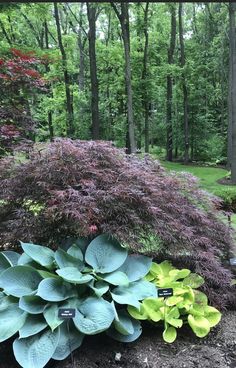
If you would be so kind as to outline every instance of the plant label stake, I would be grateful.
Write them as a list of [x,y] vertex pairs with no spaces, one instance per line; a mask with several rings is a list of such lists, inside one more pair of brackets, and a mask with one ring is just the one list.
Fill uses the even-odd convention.
[[72,366],[75,368],[75,363],[72,351],[70,336],[70,332],[69,325],[70,319],[73,319],[75,316],[76,312],[75,308],[59,308],[58,313],[58,317],[61,319],[67,320],[67,326],[68,338],[68,342],[70,353]]
[[158,289],[158,297],[164,297],[164,298],[168,297],[173,296],[173,288],[160,288],[162,289]]
[[59,308],[58,313],[58,317],[61,319],[70,319],[75,317],[76,310],[73,308]]

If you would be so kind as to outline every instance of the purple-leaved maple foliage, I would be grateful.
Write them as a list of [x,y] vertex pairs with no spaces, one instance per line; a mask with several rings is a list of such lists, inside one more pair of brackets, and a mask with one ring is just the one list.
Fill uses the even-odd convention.
[[133,155],[125,155],[124,151],[113,147],[111,142],[59,139],[52,143],[44,145],[31,153],[31,157],[23,163],[7,163],[3,159],[0,164],[0,245],[15,246],[20,240],[57,247],[62,239],[69,237],[96,235],[100,233],[108,233],[130,246],[134,251],[143,251],[145,239],[159,239],[158,246],[153,245],[151,253],[156,259],[171,258],[181,262],[182,267],[186,265],[203,276],[206,281],[205,289],[208,293],[210,299],[217,307],[223,307],[232,302],[235,291],[230,286],[231,272],[222,265],[233,240],[228,227],[218,219],[216,210],[217,200],[199,188],[195,178],[186,174],[179,175],[167,173],[158,162],[147,156],[142,159]]

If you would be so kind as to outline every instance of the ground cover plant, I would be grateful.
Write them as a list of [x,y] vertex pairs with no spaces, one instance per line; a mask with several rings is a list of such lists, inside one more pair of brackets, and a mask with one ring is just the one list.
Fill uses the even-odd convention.
[[[14,355],[19,364],[24,368],[43,368],[51,358],[55,360],[64,360],[70,353],[81,345],[85,335],[94,335],[106,331],[107,335],[121,342],[132,342],[140,336],[142,329],[139,319],[149,319],[156,322],[164,319],[165,329],[163,336],[164,340],[170,343],[176,339],[176,328],[183,326],[184,310],[189,313],[187,322],[198,337],[205,337],[209,332],[211,327],[215,326],[220,320],[221,313],[214,308],[207,305],[207,296],[192,289],[204,282],[201,277],[185,269],[177,270],[167,262],[156,264],[148,257],[141,255],[128,254],[128,250],[120,245],[115,239],[103,233],[91,241],[87,239],[78,239],[76,244],[67,244],[64,248],[54,251],[48,248],[31,243],[21,243],[23,254],[12,251],[0,252],[0,343],[19,333],[13,344]],[[166,301],[162,298],[157,298],[158,286],[173,288],[174,294]],[[61,308],[67,309],[72,308],[76,311],[72,319],[64,320],[58,313]]]
[[[143,159],[125,155],[124,151],[114,148],[111,143],[64,140],[59,140],[32,152],[30,159],[22,164],[1,160],[0,183],[0,242],[2,246],[16,246],[18,239],[56,247],[66,237],[97,235],[103,233],[113,234],[120,242],[128,244],[134,250],[145,251],[144,243],[151,239],[152,257],[181,257],[182,266],[186,263],[189,268],[203,276],[206,282],[204,288],[213,304],[222,307],[233,301],[234,293],[230,285],[232,275],[222,264],[222,259],[227,258],[228,249],[233,242],[229,228],[219,219],[216,208],[217,200],[199,188],[195,178],[185,173],[179,176],[166,172],[158,162],[147,157]],[[219,295],[219,288],[224,288],[224,295]]]

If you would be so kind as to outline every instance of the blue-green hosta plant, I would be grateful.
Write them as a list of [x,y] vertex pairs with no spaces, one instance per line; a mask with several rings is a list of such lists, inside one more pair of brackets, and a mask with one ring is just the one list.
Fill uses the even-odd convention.
[[173,288],[173,296],[166,298],[149,297],[144,300],[139,309],[133,306],[128,306],[128,311],[131,316],[138,320],[149,320],[157,323],[163,321],[164,325],[163,339],[170,343],[174,342],[177,336],[177,328],[181,328],[184,324],[188,324],[196,335],[201,338],[206,336],[210,332],[210,328],[218,324],[221,318],[221,314],[216,308],[209,306],[207,296],[202,292],[196,289],[204,283],[203,278],[187,269],[175,269],[170,262],[165,261],[159,264],[153,262],[149,272],[145,278],[147,280],[154,283],[159,288]]
[[[132,342],[141,335],[141,325],[139,321],[131,317],[127,311],[127,306],[139,307],[141,301],[149,297],[155,298],[157,294],[156,286],[143,278],[148,274],[152,262],[150,258],[140,255],[128,255],[127,249],[123,247],[114,239],[104,234],[95,238],[88,244],[80,240],[65,249],[52,250],[36,244],[20,243],[24,251],[22,255],[12,251],[5,251],[0,253],[0,343],[18,333],[13,344],[13,350],[17,361],[24,368],[43,368],[51,358],[57,360],[62,360],[70,354],[70,348],[74,350],[80,346],[85,335],[92,335],[107,331],[108,335],[122,342]],[[76,308],[76,316],[68,322],[58,317],[58,308]]]

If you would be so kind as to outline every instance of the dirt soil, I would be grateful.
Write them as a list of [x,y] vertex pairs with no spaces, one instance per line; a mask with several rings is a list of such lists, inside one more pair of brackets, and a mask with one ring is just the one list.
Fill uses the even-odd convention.
[[[216,328],[214,328],[208,337],[204,339],[199,339],[194,336],[188,328],[182,329],[178,332],[178,338],[175,343],[171,344],[164,343],[161,336],[161,330],[148,325],[144,326],[143,333],[141,337],[135,342],[128,344],[120,343],[112,340],[105,335],[90,336],[85,339],[83,345],[73,355],[73,363],[70,357],[63,362],[50,361],[45,368],[236,368],[236,312],[225,312],[221,322]],[[0,368],[19,368],[19,366],[13,357],[11,344],[0,344]]]

